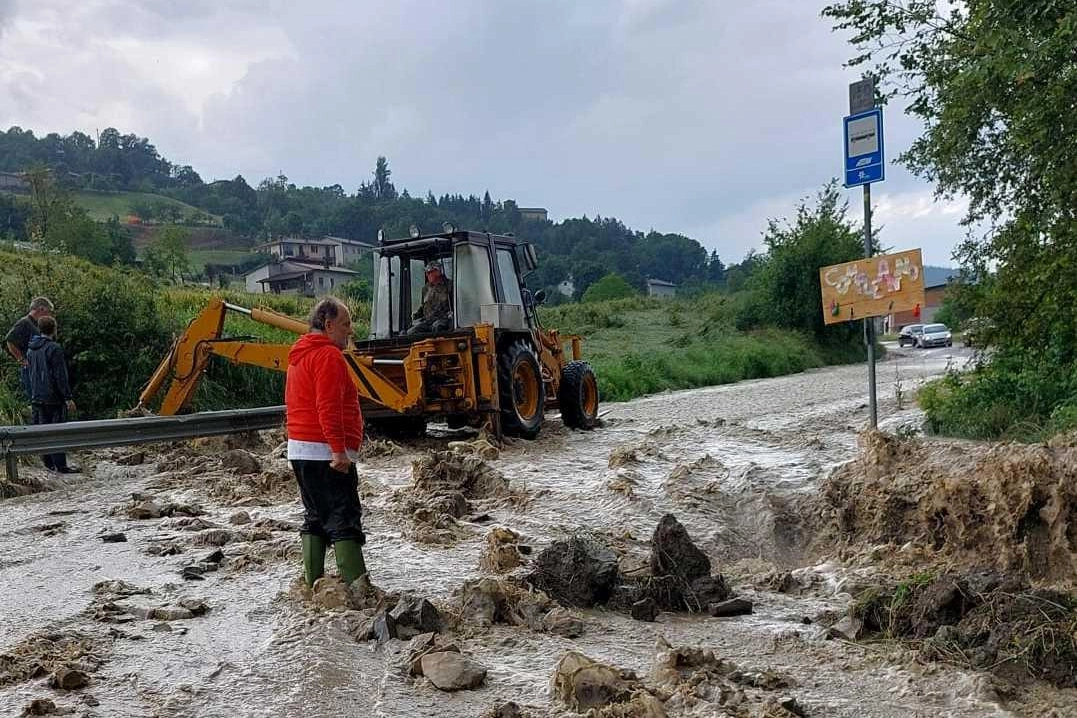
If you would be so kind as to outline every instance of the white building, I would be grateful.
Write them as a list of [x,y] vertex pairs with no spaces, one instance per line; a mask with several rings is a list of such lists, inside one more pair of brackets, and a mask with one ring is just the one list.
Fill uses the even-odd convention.
[[341,267],[360,260],[362,254],[373,250],[375,246],[361,241],[331,236],[327,236],[319,239],[311,239],[291,237],[279,238],[255,247],[257,251],[268,253],[277,260],[297,259],[302,260],[314,260],[334,266]]
[[338,266],[327,266],[323,261],[293,258],[269,264],[254,270],[244,276],[246,290],[251,293],[300,294],[307,296],[316,296],[328,294],[338,294],[339,288],[357,276],[359,272]]
[[676,285],[666,281],[651,278],[647,280],[647,290],[648,296],[665,297],[671,297],[676,295]]

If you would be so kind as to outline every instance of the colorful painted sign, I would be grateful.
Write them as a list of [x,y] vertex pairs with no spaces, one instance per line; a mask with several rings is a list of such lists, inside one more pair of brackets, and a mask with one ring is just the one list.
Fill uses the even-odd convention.
[[826,324],[830,324],[890,314],[895,312],[922,308],[924,304],[924,277],[921,250],[916,249],[873,257],[821,268],[820,274],[824,319]]

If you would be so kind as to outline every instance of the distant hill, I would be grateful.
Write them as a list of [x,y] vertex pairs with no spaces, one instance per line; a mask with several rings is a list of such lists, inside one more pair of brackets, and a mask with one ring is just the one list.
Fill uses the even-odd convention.
[[957,277],[959,270],[951,268],[938,266],[924,265],[924,275],[925,287],[930,287],[945,284],[949,281],[950,277]]

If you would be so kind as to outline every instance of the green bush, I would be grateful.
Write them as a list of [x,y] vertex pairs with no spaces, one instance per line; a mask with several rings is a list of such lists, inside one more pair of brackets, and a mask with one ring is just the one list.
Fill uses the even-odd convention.
[[[0,282],[0,319],[5,329],[25,313],[32,298],[43,294],[55,303],[58,326],[58,340],[65,350],[81,417],[107,416],[118,407],[131,404],[169,344],[169,333],[157,314],[154,284],[138,273],[103,268],[75,258],[57,255],[0,252],[0,261],[6,269]],[[7,406],[18,396],[17,367],[9,357],[4,363],[3,385],[8,395]],[[16,398],[14,405],[22,407],[22,401]]]
[[999,354],[991,361],[966,374],[952,373],[923,387],[918,394],[918,402],[925,412],[930,430],[940,434],[976,439],[1005,439],[1025,441],[1041,440],[1057,432],[1077,427],[1077,366],[1060,369],[1051,362]]
[[640,294],[627,280],[617,274],[611,273],[606,275],[587,288],[581,298],[582,302],[589,303],[633,297]]

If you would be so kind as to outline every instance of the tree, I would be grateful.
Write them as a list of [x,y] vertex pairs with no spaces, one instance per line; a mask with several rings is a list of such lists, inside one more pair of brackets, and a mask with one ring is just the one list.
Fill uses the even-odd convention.
[[849,64],[867,67],[881,81],[885,98],[901,97],[908,102],[906,112],[919,118],[927,129],[900,158],[911,170],[934,182],[939,197],[968,197],[966,224],[988,228],[980,237],[972,233],[956,254],[970,273],[986,277],[988,267],[997,267],[991,291],[985,293],[978,311],[995,321],[1000,351],[1022,358],[1014,366],[1046,361],[1065,377],[1077,360],[1077,241],[1077,128],[1072,101],[1077,94],[1077,8],[1072,1],[1034,0],[1018,3],[985,0],[950,4],[944,14],[935,0],[843,0],[823,9],[838,30],[854,32],[851,40],[859,53]]
[[810,332],[820,342],[832,345],[856,344],[861,338],[860,323],[846,323],[826,326],[824,321],[819,274],[820,267],[852,260],[862,255],[862,233],[847,220],[847,204],[841,200],[836,182],[832,181],[819,192],[814,207],[803,201],[799,204],[793,222],[771,220],[764,236],[767,253],[749,283],[753,301],[746,303],[737,321],[742,328],[763,324]]
[[572,271],[572,276],[575,298],[579,300],[590,286],[607,274],[607,268],[603,265],[597,262],[584,260],[574,263]]
[[29,203],[22,199],[8,194],[0,194],[0,239],[7,240],[23,239],[27,230],[27,222],[30,214]]
[[376,167],[374,171],[374,179],[372,187],[373,198],[378,201],[389,201],[397,199],[397,192],[395,187],[390,180],[391,172],[388,166],[387,159],[383,156],[378,156],[376,163]]
[[743,260],[739,263],[731,265],[726,269],[724,279],[727,290],[731,292],[737,292],[746,288],[751,278],[763,263],[763,257],[754,249],[750,249]]
[[159,275],[170,274],[173,281],[177,281],[189,267],[189,262],[187,244],[189,233],[187,229],[177,225],[169,225],[162,228],[146,251],[144,264],[149,272]]
[[129,265],[134,263],[136,255],[131,236],[120,223],[118,217],[112,216],[105,225],[105,231],[108,241],[109,252],[111,256],[111,262]]
[[113,260],[112,247],[110,238],[104,229],[90,218],[82,208],[71,206],[68,211],[52,219],[42,242],[45,247],[66,254],[79,257],[98,264],[111,264]]
[[39,164],[26,171],[26,180],[30,190],[30,214],[27,226],[27,232],[31,241],[43,242],[53,222],[70,213],[73,203],[69,193],[57,185],[51,171],[46,166]]
[[620,275],[609,273],[587,288],[582,297],[581,301],[585,303],[624,298],[634,296],[638,296],[639,292]]
[[716,250],[712,250],[706,265],[706,277],[707,281],[716,284],[721,283],[725,278],[726,269]]

